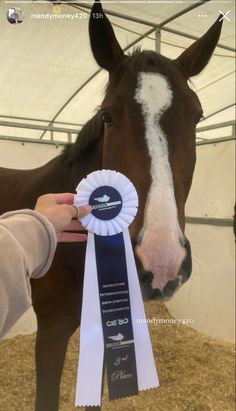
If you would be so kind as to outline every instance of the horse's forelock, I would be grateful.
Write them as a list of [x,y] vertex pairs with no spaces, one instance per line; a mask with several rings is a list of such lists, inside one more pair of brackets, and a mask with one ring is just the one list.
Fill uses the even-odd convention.
[[173,62],[169,59],[151,50],[141,50],[138,46],[130,55],[126,55],[124,59],[122,59],[120,63],[117,67],[112,73],[107,84],[107,91],[121,80],[125,73],[129,72],[135,75],[141,72],[159,72],[160,74],[167,75],[173,68]]

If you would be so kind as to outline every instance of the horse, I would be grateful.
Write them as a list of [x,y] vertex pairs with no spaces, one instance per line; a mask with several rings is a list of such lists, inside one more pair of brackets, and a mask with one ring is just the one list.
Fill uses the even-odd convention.
[[[31,170],[13,170],[0,168],[1,201],[0,212],[34,207],[37,197],[48,192],[74,192],[79,181],[93,171],[101,169],[111,169],[121,172],[129,178],[136,188],[140,206],[136,217],[129,229],[140,270],[140,276],[144,283],[148,283],[152,298],[170,298],[174,293],[191,275],[191,256],[190,245],[184,233],[185,223],[184,207],[191,185],[196,159],[195,134],[196,126],[202,115],[202,109],[198,97],[188,84],[188,79],[200,73],[207,64],[219,39],[222,21],[217,20],[205,34],[188,48],[176,60],[171,60],[153,51],[136,49],[130,56],[124,53],[115,35],[111,24],[98,1],[92,6],[89,24],[89,31],[92,53],[99,66],[108,72],[109,78],[101,106],[80,132],[76,142],[67,146],[63,153],[41,167]],[[36,389],[35,411],[58,411],[60,382],[68,341],[80,324],[85,250],[85,243],[65,243],[58,245],[53,263],[48,273],[42,279],[32,280],[32,302],[37,318],[36,355]]]

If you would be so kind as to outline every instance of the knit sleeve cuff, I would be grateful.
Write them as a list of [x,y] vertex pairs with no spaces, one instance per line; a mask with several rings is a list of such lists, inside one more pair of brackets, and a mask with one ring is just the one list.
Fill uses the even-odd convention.
[[28,274],[31,278],[38,278],[43,276],[49,269],[53,259],[57,243],[57,239],[55,230],[52,224],[41,214],[36,211],[28,209],[14,211],[5,213],[0,216],[0,223],[9,229],[21,246],[25,255],[25,258]]

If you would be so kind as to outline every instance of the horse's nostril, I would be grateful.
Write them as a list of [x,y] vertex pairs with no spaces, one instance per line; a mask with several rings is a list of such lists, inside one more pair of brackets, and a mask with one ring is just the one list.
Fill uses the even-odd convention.
[[136,244],[139,245],[141,244],[142,240],[142,235],[140,232],[136,239]]
[[153,274],[150,272],[145,272],[142,277],[141,284],[141,288],[143,299],[144,301],[153,300],[163,300],[163,298],[162,291],[159,289],[153,289],[152,286]]
[[189,240],[186,237],[184,247],[186,250],[186,256],[184,260],[183,261],[178,273],[178,277],[181,278],[181,282],[182,284],[187,281],[191,274],[192,270],[192,265],[191,248]]
[[[190,244],[188,239],[184,237],[184,238],[180,240],[181,244],[186,250],[186,255],[180,267],[177,275],[174,279],[167,282],[163,289],[155,288],[152,287],[153,278],[153,274],[149,271],[144,271],[140,259],[136,258],[136,262],[139,273],[142,293],[144,300],[156,299],[157,300],[166,300],[170,299],[175,292],[179,289],[181,285],[185,283],[191,275],[192,267],[191,249]],[[134,247],[139,244],[139,238],[136,237],[132,242]]]
[[185,237],[184,240],[184,246],[186,249],[186,250],[190,252],[191,255],[191,249],[189,240]]
[[142,238],[140,234],[139,235],[132,239],[132,243],[133,249],[138,245],[141,244]]
[[182,285],[180,277],[176,277],[174,280],[168,281],[168,282],[164,288],[163,288],[162,292],[164,299],[170,298],[178,288]]
[[182,236],[179,238],[179,241],[181,245],[181,246],[185,248],[186,244],[188,241],[186,237]]

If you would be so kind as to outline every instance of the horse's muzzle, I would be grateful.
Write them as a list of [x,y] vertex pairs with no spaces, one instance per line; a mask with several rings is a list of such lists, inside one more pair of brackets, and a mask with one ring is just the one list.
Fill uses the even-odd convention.
[[140,277],[140,284],[142,292],[143,298],[145,300],[150,300],[152,299],[166,301],[170,299],[174,294],[189,278],[191,274],[192,270],[192,266],[191,247],[188,239],[185,239],[185,243],[184,246],[186,250],[186,256],[182,264],[176,277],[172,280],[168,281],[166,285],[164,286],[162,290],[158,289],[159,288],[153,289],[152,286],[153,274],[150,272],[143,272],[138,264],[138,269]]

